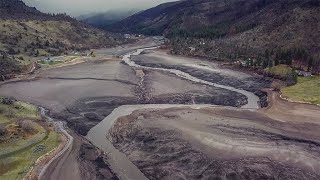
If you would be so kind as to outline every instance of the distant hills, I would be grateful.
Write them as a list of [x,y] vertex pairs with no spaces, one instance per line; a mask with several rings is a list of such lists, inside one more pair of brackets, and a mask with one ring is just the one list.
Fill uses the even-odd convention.
[[[41,56],[54,56],[63,54],[72,51],[78,51],[92,48],[113,46],[124,42],[122,36],[97,29],[80,22],[64,14],[55,14],[57,15],[43,13],[34,8],[26,6],[25,3],[19,0],[0,0],[0,54],[2,58],[0,58],[0,75],[9,73],[11,72],[9,66],[16,71],[22,66],[30,64],[32,59]],[[12,66],[12,64],[18,62],[18,66]]]
[[133,9],[129,10],[111,10],[107,12],[103,13],[92,13],[84,15],[77,17],[77,19],[88,24],[95,26],[95,27],[104,28],[109,25],[122,20],[140,11],[142,11],[138,9]]
[[166,35],[171,41],[172,52],[177,54],[197,56],[219,59],[235,59],[252,57],[265,59],[270,58],[281,57],[280,61],[298,61],[305,65],[309,63],[313,66],[318,63],[320,56],[320,0],[208,0],[186,0],[176,2],[166,3],[134,15],[112,25],[108,27],[109,30],[121,32],[143,33],[149,35]]

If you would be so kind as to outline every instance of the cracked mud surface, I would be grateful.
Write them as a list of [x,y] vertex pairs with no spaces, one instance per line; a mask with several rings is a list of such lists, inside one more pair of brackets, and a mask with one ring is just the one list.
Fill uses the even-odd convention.
[[[109,133],[108,138],[112,141],[116,148],[125,153],[136,166],[150,179],[320,179],[320,164],[320,148],[318,126],[311,127],[307,125],[287,124],[275,121],[257,112],[251,112],[247,111],[243,113],[238,110],[210,109],[197,110],[184,108],[175,108],[164,110],[144,110],[136,111],[131,115],[120,118]],[[303,128],[308,128],[308,132],[303,131]]]

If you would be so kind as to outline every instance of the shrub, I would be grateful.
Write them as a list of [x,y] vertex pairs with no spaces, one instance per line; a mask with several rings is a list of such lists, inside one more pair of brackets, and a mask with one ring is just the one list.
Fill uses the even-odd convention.
[[13,118],[14,116],[14,112],[12,107],[9,107],[7,112],[6,115],[8,118]]
[[5,111],[5,109],[1,107],[0,108],[0,114],[3,114]]
[[0,136],[3,136],[7,134],[7,131],[6,127],[2,124],[0,124]]
[[5,97],[2,99],[2,103],[6,105],[11,105],[17,100],[15,98],[11,97]]
[[34,126],[34,122],[33,122],[30,120],[23,120],[18,122],[19,127],[20,127],[26,132],[34,134],[38,132],[37,131],[35,127]]
[[17,53],[13,48],[9,48],[8,53],[8,54],[13,55],[17,54]]

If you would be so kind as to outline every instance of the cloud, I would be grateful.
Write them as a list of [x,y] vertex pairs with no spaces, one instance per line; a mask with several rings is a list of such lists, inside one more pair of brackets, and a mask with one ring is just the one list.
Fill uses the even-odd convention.
[[66,13],[70,15],[75,16],[95,12],[106,12],[110,10],[119,9],[123,10],[140,9],[144,9],[158,5],[165,2],[173,1],[175,0],[23,0],[27,5],[35,7],[41,11],[45,12],[54,13]]

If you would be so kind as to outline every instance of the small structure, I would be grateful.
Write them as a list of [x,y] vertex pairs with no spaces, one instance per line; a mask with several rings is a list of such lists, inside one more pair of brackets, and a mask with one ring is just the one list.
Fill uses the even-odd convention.
[[311,72],[301,71],[300,70],[296,70],[296,73],[299,75],[297,76],[308,77],[312,76],[312,73]]
[[130,39],[131,37],[131,35],[129,34],[124,34],[124,36],[126,39]]

